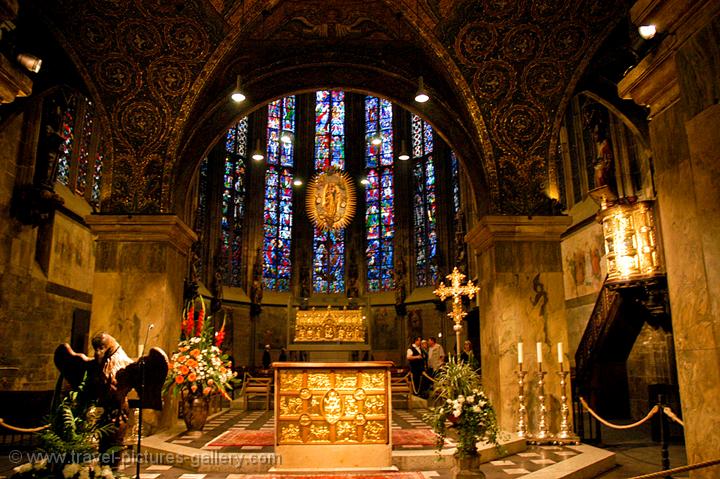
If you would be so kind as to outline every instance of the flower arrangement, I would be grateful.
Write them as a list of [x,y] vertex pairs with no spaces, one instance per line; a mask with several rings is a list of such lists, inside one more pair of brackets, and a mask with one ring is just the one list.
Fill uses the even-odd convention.
[[435,379],[433,394],[433,398],[438,405],[430,410],[426,417],[430,422],[434,431],[438,436],[437,447],[439,451],[443,447],[445,438],[449,433],[448,429],[451,423],[458,436],[456,456],[460,458],[478,455],[476,444],[482,440],[499,446],[498,439],[499,430],[494,410],[482,389],[479,377],[469,364],[451,357],[447,363],[441,368]]
[[185,396],[201,396],[208,397],[214,394],[220,394],[227,399],[231,399],[227,392],[233,389],[235,374],[232,370],[232,365],[227,356],[220,349],[225,337],[225,324],[224,320],[219,331],[213,334],[213,329],[205,315],[205,306],[202,297],[198,296],[186,303],[183,313],[181,339],[178,345],[178,350],[171,356],[169,372],[165,384],[165,390],[176,394],[180,393]]
[[76,389],[68,391],[50,413],[47,426],[36,433],[39,448],[27,454],[29,461],[13,468],[12,479],[114,479],[115,474],[107,463],[117,462],[120,458],[120,450],[116,446],[100,453],[99,442],[102,437],[113,432],[115,425],[111,424],[99,425],[100,412],[85,392],[86,379]]

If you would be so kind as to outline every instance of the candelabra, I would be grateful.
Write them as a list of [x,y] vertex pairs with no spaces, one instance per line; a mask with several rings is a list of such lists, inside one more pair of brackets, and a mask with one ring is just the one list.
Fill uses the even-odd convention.
[[542,370],[542,363],[539,363],[538,370],[538,400],[539,406],[538,423],[538,431],[535,437],[536,440],[541,441],[549,439],[549,432],[547,428],[547,411],[545,393],[545,384],[544,377],[547,373]]
[[518,388],[518,410],[517,433],[520,438],[528,438],[527,429],[526,410],[524,390],[524,378],[528,373],[522,370],[522,363],[519,363],[519,369],[516,371]]
[[560,369],[557,373],[560,378],[561,397],[560,400],[560,429],[557,435],[558,442],[574,442],[578,440],[570,430],[569,419],[569,410],[567,394],[567,384],[566,380],[568,372],[563,369],[563,364],[560,362]]

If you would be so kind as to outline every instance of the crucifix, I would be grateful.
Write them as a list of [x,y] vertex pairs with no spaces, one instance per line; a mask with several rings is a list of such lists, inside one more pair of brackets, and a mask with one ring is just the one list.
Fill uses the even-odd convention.
[[479,292],[479,287],[475,286],[470,279],[463,287],[460,283],[466,276],[459,272],[456,266],[452,273],[446,277],[451,283],[450,287],[445,286],[442,281],[440,285],[433,293],[442,300],[452,296],[453,300],[453,306],[452,310],[448,315],[455,322],[453,329],[456,335],[456,346],[458,359],[461,351],[460,342],[460,332],[462,329],[461,320],[468,314],[463,311],[461,300],[462,296],[466,296],[470,299]]

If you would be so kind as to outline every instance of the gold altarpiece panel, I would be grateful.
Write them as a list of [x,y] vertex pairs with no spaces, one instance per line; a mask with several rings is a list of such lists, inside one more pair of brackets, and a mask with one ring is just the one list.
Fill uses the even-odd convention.
[[342,468],[363,467],[380,468],[391,467],[391,404],[389,384],[391,362],[380,361],[374,362],[326,363],[275,363],[275,452],[283,457],[282,469],[307,469],[309,464],[323,464],[323,468]]
[[366,333],[365,316],[361,310],[346,310],[320,309],[297,311],[295,321],[294,342],[322,342],[345,343],[366,343]]

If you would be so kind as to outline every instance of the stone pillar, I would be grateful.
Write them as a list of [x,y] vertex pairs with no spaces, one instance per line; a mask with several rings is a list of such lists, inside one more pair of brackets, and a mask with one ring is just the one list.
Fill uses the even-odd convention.
[[481,350],[483,384],[496,410],[501,428],[507,432],[515,432],[517,423],[517,386],[515,372],[518,367],[517,343],[522,341],[524,346],[524,369],[531,372],[526,378],[526,393],[529,418],[528,432],[534,434],[537,429],[537,369],[536,343],[541,342],[544,370],[549,371],[545,378],[549,428],[553,434],[557,431],[560,392],[558,375],[557,342],[563,342],[565,357],[564,365],[568,367],[567,328],[565,317],[560,237],[571,222],[569,217],[536,217],[486,216],[465,236],[476,262],[480,289],[479,293]]
[[[681,0],[651,1],[644,0],[636,3],[630,14],[635,25],[657,23],[661,35],[670,34],[619,83],[619,96],[649,107],[651,112],[650,137],[654,160],[658,210],[664,247],[675,347],[688,464],[715,459],[720,448],[720,438],[716,432],[720,427],[720,342],[720,224],[720,139],[717,133],[720,129],[720,79],[717,75],[720,55],[718,36],[720,29],[720,3],[710,0],[700,0],[689,3]],[[690,472],[692,478],[715,478],[718,472],[713,468]]]
[[[152,347],[160,347],[169,355],[175,350],[180,337],[181,314],[183,297],[183,281],[187,271],[187,257],[191,244],[196,238],[196,234],[177,217],[172,215],[141,216],[91,215],[85,219],[96,238],[96,254],[92,304],[91,334],[103,330],[116,338],[130,357],[137,357],[139,345],[144,342],[149,323],[154,324],[147,341],[146,350]],[[170,420],[170,408],[165,408],[162,423]]]

